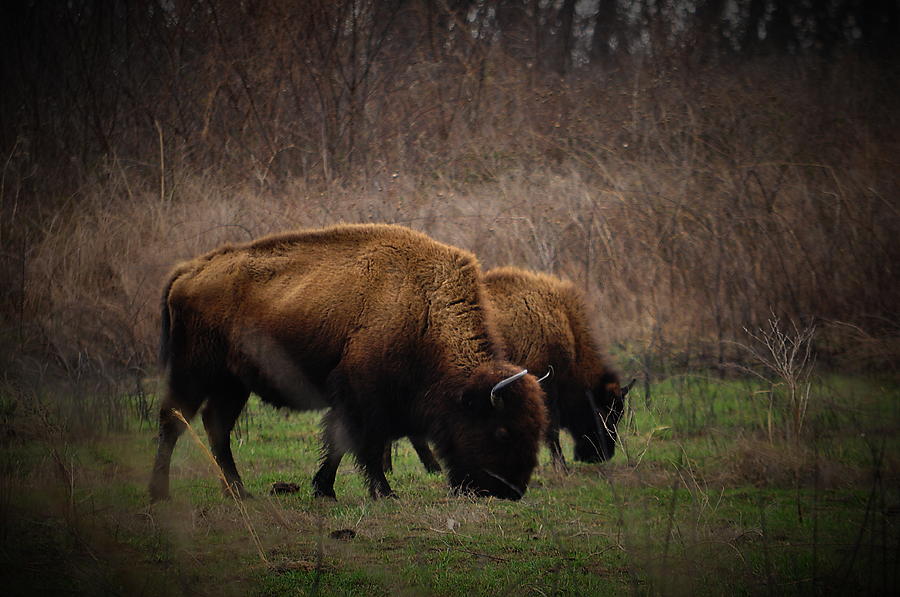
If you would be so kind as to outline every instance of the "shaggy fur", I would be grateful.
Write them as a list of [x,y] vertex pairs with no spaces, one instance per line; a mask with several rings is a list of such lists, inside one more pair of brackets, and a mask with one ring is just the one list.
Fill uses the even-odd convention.
[[629,388],[622,388],[617,374],[607,366],[606,360],[591,332],[583,296],[570,282],[548,275],[510,267],[490,269],[483,277],[489,298],[495,310],[497,325],[505,341],[509,360],[539,375],[553,367],[553,374],[541,384],[546,393],[551,420],[547,435],[547,441],[555,461],[564,467],[564,459],[559,443],[559,428],[567,430],[575,441],[574,457],[578,460],[592,462],[606,460],[612,457],[615,447],[617,424],[623,412],[623,399]]
[[270,404],[304,410],[331,406],[324,420],[324,459],[313,483],[316,494],[334,497],[332,463],[348,450],[357,458],[373,497],[393,494],[382,471],[382,456],[387,442],[408,434],[432,441],[454,488],[514,499],[523,495],[536,463],[539,443],[548,423],[543,392],[530,374],[502,390],[504,408],[491,407],[490,387],[521,369],[506,362],[487,302],[479,264],[473,255],[403,227],[383,225],[346,225],[267,237],[246,244],[222,247],[176,267],[163,293],[161,355],[167,370],[168,392],[160,412],[159,445],[150,486],[153,500],[168,496],[170,456],[183,426],[171,413],[178,408],[189,420],[204,404],[203,419],[214,454],[230,486],[245,494],[230,448],[230,432],[251,391]]
[[[606,365],[606,360],[591,334],[583,296],[571,283],[552,276],[512,267],[502,267],[486,271],[484,281],[499,330],[504,338],[509,360],[536,374],[542,374],[553,368],[551,376],[541,384],[545,391],[551,419],[546,438],[555,465],[565,468],[565,461],[559,442],[559,428],[567,430],[575,441],[574,455],[577,460],[591,462],[607,460],[613,456],[617,435],[616,428],[623,411],[625,394],[630,386],[621,388],[618,375]],[[435,464],[425,441],[414,436],[411,441],[427,470],[433,472]],[[387,451],[385,458],[385,468],[390,470],[390,455]]]

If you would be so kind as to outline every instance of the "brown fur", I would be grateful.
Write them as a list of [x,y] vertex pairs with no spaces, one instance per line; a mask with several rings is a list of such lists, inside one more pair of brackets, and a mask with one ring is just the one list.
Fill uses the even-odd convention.
[[539,439],[547,424],[542,390],[530,375],[503,389],[504,409],[491,408],[489,394],[492,385],[520,370],[505,360],[484,291],[479,263],[473,255],[403,227],[383,225],[346,225],[266,237],[246,244],[225,246],[176,267],[164,290],[161,353],[168,370],[168,394],[160,413],[160,442],[150,488],[153,499],[167,497],[170,455],[183,426],[169,413],[176,407],[189,419],[205,403],[203,418],[213,451],[231,486],[244,491],[229,448],[230,431],[251,390],[269,403],[301,410],[331,406],[324,424],[325,461],[314,482],[316,494],[333,496],[333,474],[325,464],[348,450],[355,455],[368,480],[372,496],[392,494],[380,464],[386,442],[404,435],[421,435],[434,443],[447,468],[451,486],[514,499],[522,495],[535,465]]
[[614,453],[617,424],[622,412],[624,395],[617,374],[608,367],[606,360],[591,332],[583,295],[569,282],[546,274],[536,273],[513,267],[502,267],[487,271],[484,280],[490,300],[495,309],[497,325],[505,341],[509,360],[526,368],[533,373],[541,375],[552,366],[554,374],[541,384],[546,393],[551,420],[547,439],[555,460],[564,466],[558,436],[560,426],[570,432],[575,440],[575,457],[579,460],[596,461],[609,459]]
[[[554,373],[541,384],[545,391],[551,419],[546,438],[555,464],[565,469],[565,462],[559,441],[559,428],[567,429],[575,441],[575,459],[592,462],[611,459],[615,448],[617,424],[623,410],[623,399],[629,388],[620,387],[618,375],[607,366],[607,361],[591,333],[583,295],[570,282],[545,274],[532,272],[514,267],[502,267],[486,271],[484,279],[487,295],[493,307],[498,328],[506,345],[509,360],[528,369],[531,373],[542,375],[552,367]],[[411,441],[427,470],[434,471],[434,463],[426,444],[421,438],[411,437]],[[385,457],[385,469],[391,468],[389,451]]]

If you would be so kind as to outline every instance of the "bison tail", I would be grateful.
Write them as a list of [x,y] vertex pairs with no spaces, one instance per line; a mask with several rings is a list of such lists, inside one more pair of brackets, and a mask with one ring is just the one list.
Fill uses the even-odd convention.
[[169,306],[169,297],[171,289],[174,283],[184,272],[180,267],[170,277],[162,293],[161,308],[161,329],[159,351],[159,362],[161,367],[165,369],[168,365],[171,357],[171,318]]
[[170,348],[170,318],[167,300],[167,296],[164,296],[162,303],[161,324],[161,332],[158,358],[160,366],[163,368],[167,367],[171,353]]

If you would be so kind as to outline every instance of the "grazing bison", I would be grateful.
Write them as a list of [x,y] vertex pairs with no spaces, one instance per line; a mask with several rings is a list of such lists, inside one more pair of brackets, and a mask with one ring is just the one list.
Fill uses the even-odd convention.
[[232,489],[245,494],[230,448],[230,432],[251,391],[270,404],[304,410],[331,406],[323,422],[324,459],[314,481],[315,494],[334,497],[334,462],[348,450],[357,458],[373,497],[393,494],[381,467],[386,443],[407,434],[432,441],[455,489],[513,499],[521,498],[537,462],[537,450],[548,421],[542,391],[536,379],[506,361],[485,294],[479,264],[474,256],[403,227],[383,225],[346,225],[266,237],[247,244],[223,247],[177,266],[163,292],[161,358],[167,369],[168,392],[160,411],[159,445],[149,488],[153,500],[168,496],[171,453],[184,426],[172,411],[178,408],[188,420],[205,404],[202,415],[213,453]]
[[[513,267],[503,267],[486,271],[484,280],[499,329],[505,341],[509,360],[533,371],[554,371],[547,380],[542,382],[548,402],[550,421],[546,439],[555,465],[565,469],[565,461],[559,442],[559,427],[570,432],[575,442],[574,456],[577,460],[589,462],[605,461],[613,456],[617,434],[616,428],[623,411],[623,400],[631,386],[620,387],[618,375],[607,367],[603,356],[591,334],[582,295],[571,283],[549,275],[531,272]],[[423,438],[410,437],[410,441],[428,471],[434,472],[434,460]],[[389,449],[385,455],[385,470],[392,468]]]
[[613,456],[617,436],[616,427],[623,412],[624,398],[631,386],[620,387],[618,375],[607,366],[603,355],[592,335],[582,294],[571,283],[549,275],[531,272],[513,267],[500,267],[485,272],[484,280],[490,301],[495,310],[497,325],[506,343],[509,360],[533,371],[548,371],[552,366],[553,374],[542,385],[546,393],[551,420],[547,433],[547,440],[554,462],[565,468],[565,462],[559,442],[559,429],[563,428],[571,434],[575,442],[574,455],[576,460],[591,462],[605,461]]

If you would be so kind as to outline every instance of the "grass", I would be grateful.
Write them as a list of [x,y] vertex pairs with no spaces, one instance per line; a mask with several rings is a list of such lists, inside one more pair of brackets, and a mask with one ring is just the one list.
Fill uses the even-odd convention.
[[[722,594],[856,592],[887,593],[898,588],[897,407],[900,389],[896,382],[832,376],[817,379],[815,405],[809,410],[811,434],[803,444],[777,437],[770,442],[761,415],[768,410],[756,381],[695,375],[667,378],[656,385],[650,404],[635,390],[622,429],[623,450],[604,466],[575,463],[569,476],[553,471],[546,450],[526,497],[519,503],[451,496],[442,477],[426,475],[407,441],[397,444],[391,481],[401,500],[370,501],[359,474],[346,463],[336,481],[337,502],[313,500],[308,486],[318,455],[318,413],[284,413],[252,399],[234,438],[234,453],[248,489],[256,495],[241,511],[230,497],[224,497],[204,449],[185,435],[174,452],[172,501],[150,506],[145,487],[153,454],[153,430],[134,419],[132,431],[79,441],[58,429],[43,437],[6,437],[2,454],[2,581],[6,595],[55,594],[413,595]],[[266,493],[275,480],[299,483],[301,492],[273,497]],[[20,412],[8,428],[26,428],[26,413]],[[248,529],[249,523],[259,536],[263,563]],[[334,539],[332,532],[354,530],[352,538]]]

